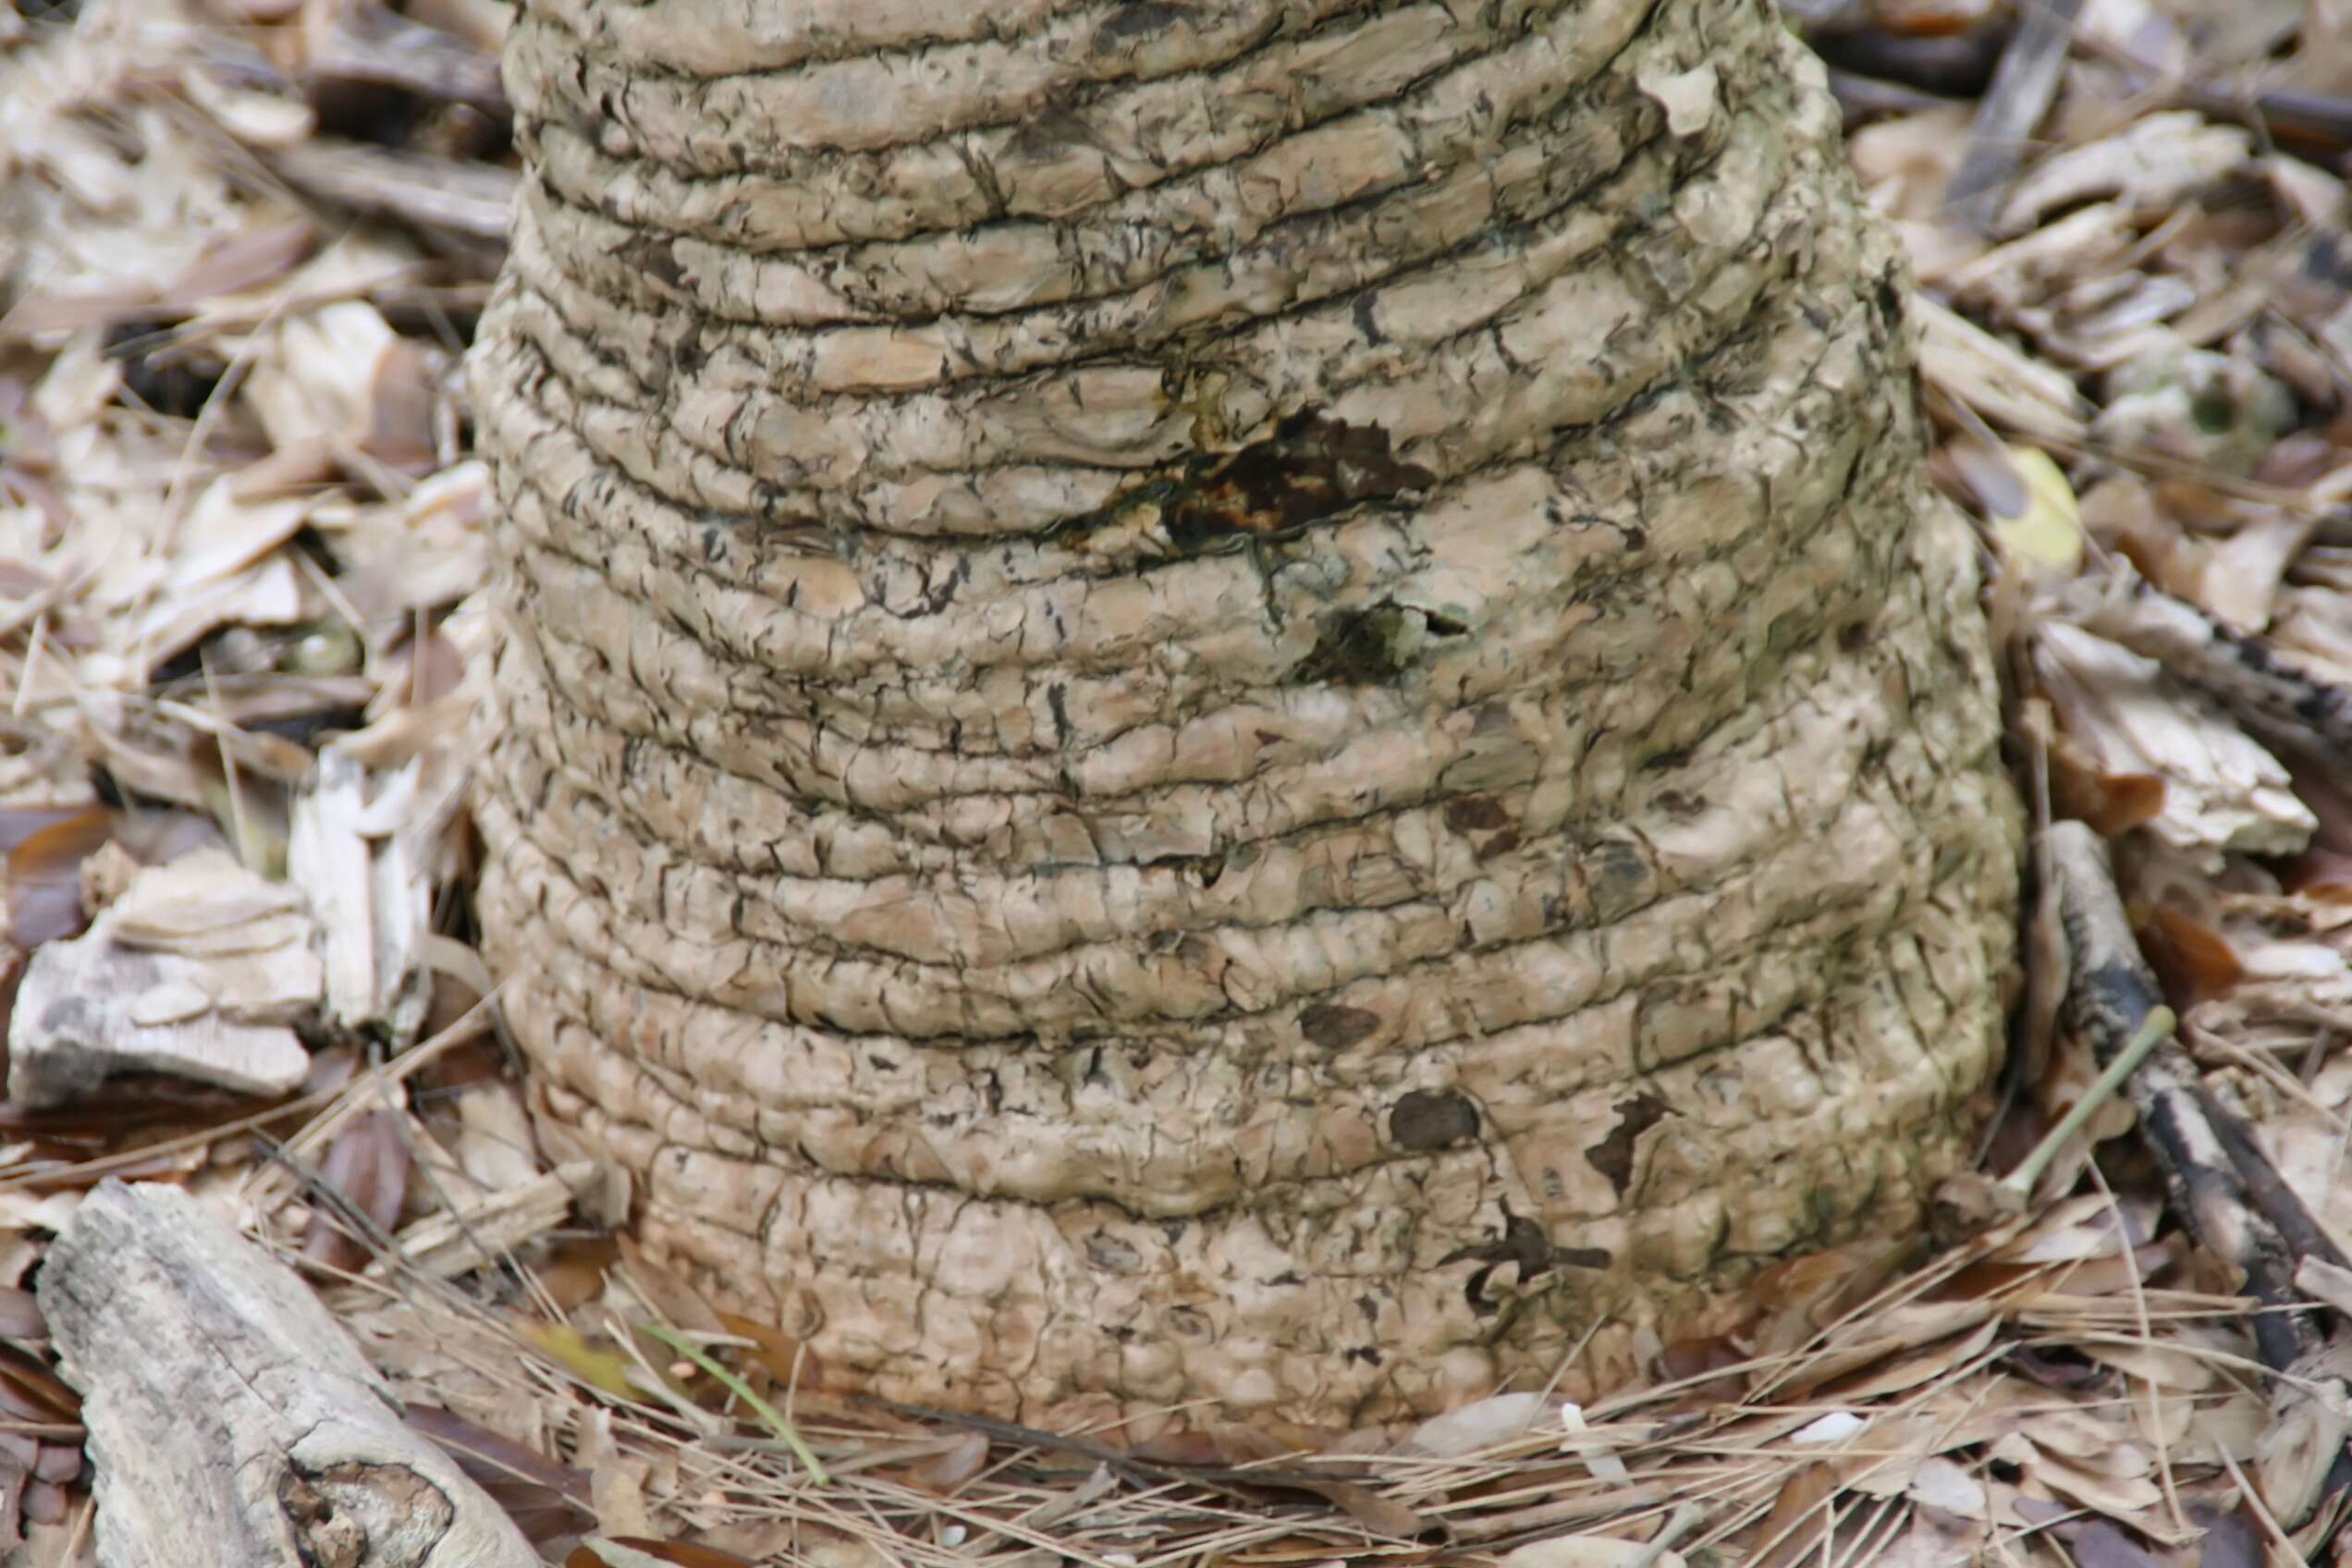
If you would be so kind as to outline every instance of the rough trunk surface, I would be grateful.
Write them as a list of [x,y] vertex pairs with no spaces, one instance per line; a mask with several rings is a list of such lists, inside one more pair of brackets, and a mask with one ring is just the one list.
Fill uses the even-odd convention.
[[1645,1343],[1723,1322],[1758,1266],[1869,1229],[1904,1227],[1962,1154],[1970,1098],[1997,1060],[2015,873],[1970,543],[1926,489],[1896,252],[1856,206],[1818,71],[1758,0],[529,0],[508,64],[531,176],[476,375],[517,609],[481,815],[493,851],[482,907],[545,1111],[637,1173],[643,1240],[720,1297],[808,1337],[832,1367],[883,1393],[1066,1425],[1205,1400],[1333,1421],[1431,1411],[1513,1378],[1586,1388],[1633,1371]]

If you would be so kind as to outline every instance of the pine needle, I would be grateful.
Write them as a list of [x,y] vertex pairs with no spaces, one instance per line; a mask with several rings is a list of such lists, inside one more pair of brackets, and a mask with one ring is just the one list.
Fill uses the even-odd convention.
[[807,1471],[812,1481],[821,1487],[829,1485],[829,1478],[821,1462],[788,1419],[744,1381],[680,1333],[658,1322],[645,1321],[637,1327],[679,1353],[740,1397],[791,1451]]

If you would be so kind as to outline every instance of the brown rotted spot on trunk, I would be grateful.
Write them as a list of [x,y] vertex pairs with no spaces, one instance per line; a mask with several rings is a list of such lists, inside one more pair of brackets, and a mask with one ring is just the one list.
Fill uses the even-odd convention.
[[312,1472],[290,1465],[278,1480],[277,1501],[294,1535],[302,1562],[322,1568],[359,1568],[361,1563],[421,1560],[446,1536],[455,1517],[455,1507],[436,1485],[403,1464],[346,1460]]
[[1508,828],[1475,845],[1475,855],[1482,862],[1508,852],[1521,845],[1521,837],[1515,828]]
[[1305,1037],[1312,1043],[1328,1049],[1340,1049],[1362,1040],[1378,1029],[1382,1022],[1380,1016],[1364,1009],[1332,1004],[1317,1004],[1303,1011],[1296,1021]]
[[1025,121],[1014,134],[1008,147],[1018,157],[1045,162],[1076,153],[1107,152],[1101,138],[1083,117],[1068,109],[1050,108]]
[[[1354,425],[1311,408],[1286,417],[1267,438],[1232,450],[1196,454],[1123,490],[1099,509],[1052,524],[1050,533],[1084,550],[1199,553],[1253,542],[1292,538],[1361,504],[1384,501],[1436,484],[1433,472],[1395,458],[1388,433],[1370,425]],[[1402,627],[1410,622],[1414,640],[1465,630],[1438,619],[1387,604],[1378,608]]]
[[1638,1137],[1668,1114],[1669,1108],[1661,1101],[1645,1093],[1617,1106],[1618,1123],[1601,1141],[1585,1150],[1587,1161],[1610,1181],[1618,1198],[1623,1199],[1631,1182]]
[[1389,434],[1374,426],[1354,425],[1311,407],[1282,419],[1270,436],[1230,453],[1192,461],[1165,513],[1169,538],[1181,548],[1190,549],[1239,534],[1271,536],[1292,533],[1365,501],[1377,500],[1434,485],[1437,476],[1426,468],[1396,459]]
[[1507,812],[1490,797],[1474,794],[1457,797],[1446,805],[1444,816],[1447,826],[1457,833],[1467,834],[1492,831],[1512,826],[1512,820]]
[[1439,1151],[1476,1137],[1478,1128],[1478,1114],[1475,1106],[1464,1096],[1449,1091],[1414,1090],[1402,1096],[1392,1108],[1390,1121],[1390,1140],[1402,1148],[1416,1152]]
[[1515,849],[1522,840],[1515,823],[1502,806],[1487,795],[1466,795],[1448,802],[1443,817],[1450,829],[1471,840],[1475,854],[1482,861]]
[[1465,1300],[1477,1317],[1493,1317],[1501,1305],[1487,1294],[1488,1287],[1497,1271],[1507,1265],[1515,1268],[1517,1280],[1522,1286],[1556,1268],[1607,1268],[1612,1258],[1604,1248],[1557,1248],[1533,1219],[1512,1214],[1505,1208],[1503,1233],[1498,1241],[1456,1250],[1439,1261],[1440,1269],[1466,1260],[1482,1264],[1465,1284]]

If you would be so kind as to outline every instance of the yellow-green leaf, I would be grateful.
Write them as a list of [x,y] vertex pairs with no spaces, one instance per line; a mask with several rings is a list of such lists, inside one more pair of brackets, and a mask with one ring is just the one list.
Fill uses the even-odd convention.
[[629,1357],[618,1351],[599,1350],[570,1325],[525,1321],[515,1324],[517,1334],[585,1384],[621,1399],[634,1399],[638,1395],[628,1376],[632,1365]]
[[2078,504],[2069,481],[2058,464],[2040,449],[2026,447],[2010,447],[2007,456],[2026,486],[2022,508],[2014,516],[1994,516],[1991,527],[2004,558],[2024,570],[2070,576],[2079,570],[2084,551],[2084,536]]

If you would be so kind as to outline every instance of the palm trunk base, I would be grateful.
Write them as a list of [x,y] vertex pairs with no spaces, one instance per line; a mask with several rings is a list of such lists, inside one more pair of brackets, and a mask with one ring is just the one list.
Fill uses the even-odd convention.
[[1204,1406],[1339,1423],[1425,1415],[1510,1382],[1586,1392],[1640,1372],[1660,1341],[1728,1328],[1755,1273],[1793,1253],[1910,1227],[1957,1167],[2001,1044],[2017,842],[1968,537],[1929,491],[1893,248],[1856,207],[1817,67],[1748,0],[1440,7],[1256,4],[1072,13],[1007,0],[936,25],[917,7],[540,0],[518,25],[508,69],[532,177],[476,372],[483,444],[496,460],[514,607],[479,814],[492,852],[481,912],[545,1120],[637,1176],[640,1240],[720,1300],[807,1339],[836,1375],[887,1397],[1064,1427]]

